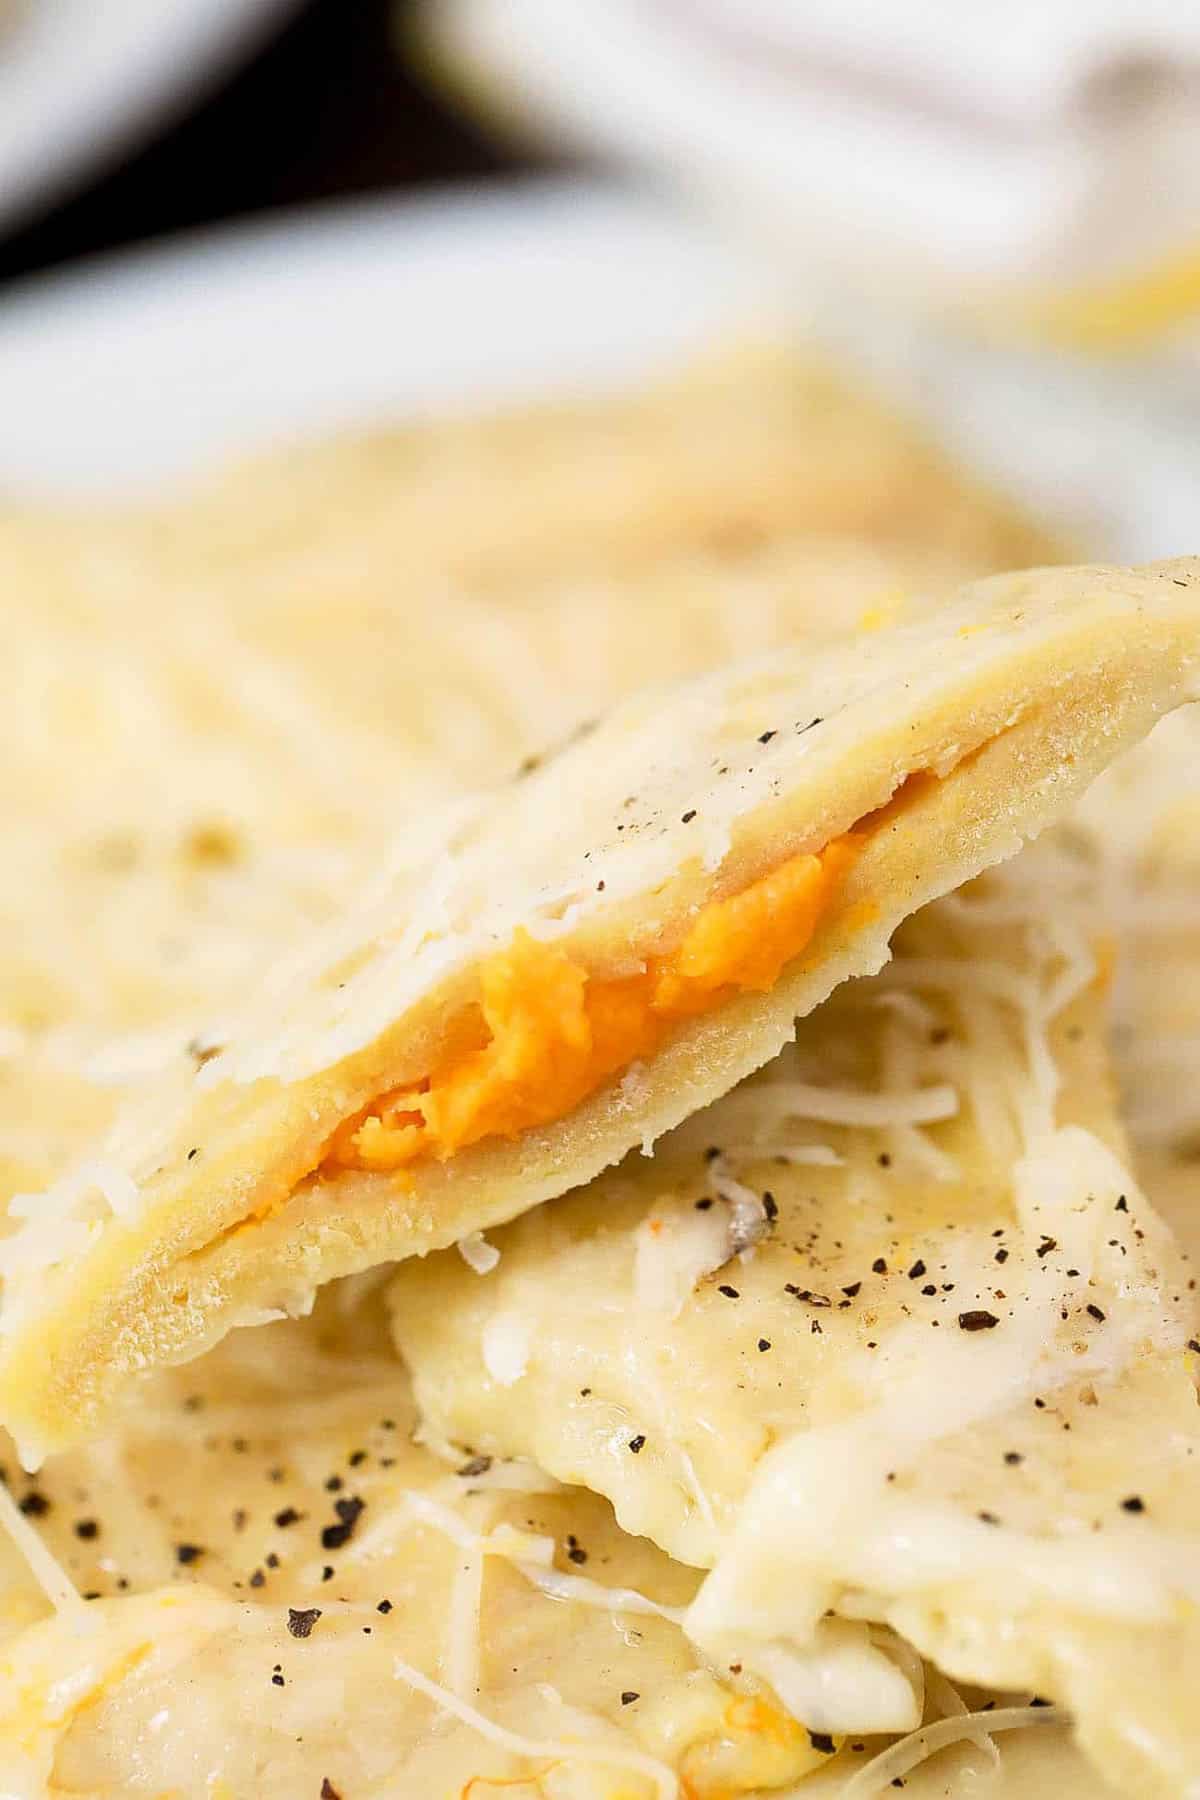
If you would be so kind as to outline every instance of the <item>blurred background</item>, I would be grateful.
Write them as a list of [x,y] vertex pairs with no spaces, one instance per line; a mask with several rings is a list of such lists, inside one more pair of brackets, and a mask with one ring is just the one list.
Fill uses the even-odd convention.
[[[408,0],[258,0],[214,5],[201,0],[164,0],[154,9],[133,0],[4,0],[0,7],[0,97],[15,107],[6,86],[40,81],[45,146],[32,171],[0,171],[0,278],[8,282],[79,257],[267,209],[372,192],[408,193],[436,182],[463,181],[550,166],[551,155],[516,149],[437,94],[402,48],[416,28],[416,7]],[[58,98],[49,67],[52,53],[63,63],[82,54],[78,43],[48,44],[34,71],[20,40],[42,28],[36,14],[73,13],[72,30],[104,14],[114,17],[124,40],[137,12],[156,12],[163,34],[160,65],[143,53],[139,67],[121,69],[113,81],[107,120],[100,115],[67,162],[54,168],[53,111]],[[214,19],[191,68],[185,56],[188,11]],[[107,64],[109,50],[96,43],[91,59]]]
[[[876,0],[856,8],[819,0],[0,0],[0,380],[8,394],[8,425],[0,429],[0,478],[23,478],[25,449],[38,430],[31,313],[58,305],[81,261],[202,228],[293,219],[292,209],[379,198],[385,205],[494,191],[515,178],[577,179],[639,194],[770,286],[777,311],[927,420],[939,437],[1086,538],[1135,556],[1193,548],[1200,486],[1200,11],[1170,0],[1000,0],[963,9],[947,0]],[[411,328],[400,308],[391,321],[397,336]]]

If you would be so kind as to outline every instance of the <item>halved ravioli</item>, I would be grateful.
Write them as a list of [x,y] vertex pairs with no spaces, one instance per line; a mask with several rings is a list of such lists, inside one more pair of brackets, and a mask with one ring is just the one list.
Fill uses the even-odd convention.
[[865,635],[840,631],[633,699],[525,779],[415,826],[367,900],[269,980],[233,1039],[147,1096],[101,1151],[46,1193],[13,1201],[17,1230],[5,1241],[0,1410],[31,1460],[90,1428],[135,1371],[196,1354],[234,1325],[305,1307],[321,1281],[462,1240],[591,1178],[637,1143],[645,1146],[766,1062],[839,982],[880,968],[893,930],[911,911],[1014,850],[1058,814],[1114,754],[1195,689],[1200,668],[1197,563],[1183,560],[1139,570],[1038,571],[981,583],[915,621]]
[[93,1137],[95,1115],[192,1039],[220,1042],[229,1011],[261,966],[264,943],[282,949],[340,910],[379,849],[382,795],[389,823],[491,781],[651,679],[682,677],[787,640],[819,614],[877,621],[909,596],[950,592],[970,576],[1062,558],[1062,550],[877,404],[785,349],[718,356],[664,383],[494,418],[441,419],[272,455],[179,496],[120,507],[0,508],[0,633],[19,677],[0,716],[0,810],[5,826],[4,882],[0,885],[0,1197],[53,1180],[84,1105]]
[[[1200,1780],[1200,1744],[1188,1673],[1200,1655],[1200,1417],[1196,1406],[1195,1285],[1188,1263],[1133,1182],[1113,1109],[1095,952],[1061,906],[1046,903],[1023,857],[905,924],[890,965],[870,981],[850,984],[799,1025],[794,1049],[661,1143],[651,1164],[636,1161],[495,1234],[496,1267],[478,1276],[453,1253],[397,1272],[390,1291],[395,1332],[429,1428],[486,1453],[520,1454],[611,1499],[621,1524],[710,1572],[688,1614],[685,1627],[708,1651],[758,1669],[787,1700],[795,1656],[806,1680],[830,1618],[891,1625],[954,1679],[1030,1689],[1071,1709],[1083,1748],[1120,1791],[1178,1796]],[[828,1730],[865,1729],[862,1694],[838,1696],[829,1684]]]
[[[880,1753],[920,1766],[906,1783],[918,1799],[971,1788],[993,1759],[992,1794],[1028,1796],[1040,1779],[1066,1800],[1095,1800],[1095,1783],[1052,1716],[1002,1694],[985,1698],[1020,1730],[986,1736],[996,1712],[961,1718],[968,1701],[892,1634],[849,1625],[838,1633],[843,1673],[888,1694],[893,1733],[844,1741],[803,1723],[762,1679],[702,1656],[680,1628],[698,1576],[617,1527],[606,1503],[519,1462],[458,1454],[448,1461],[416,1443],[409,1382],[391,1352],[379,1298],[357,1285],[330,1292],[311,1319],[237,1335],[194,1366],[158,1376],[121,1432],[52,1462],[32,1480],[8,1473],[26,1565],[0,1527],[0,1760],[6,1796],[125,1800],[138,1793],[202,1800],[482,1800],[724,1800],[783,1791],[829,1800]],[[893,1737],[924,1719],[925,1735]]]

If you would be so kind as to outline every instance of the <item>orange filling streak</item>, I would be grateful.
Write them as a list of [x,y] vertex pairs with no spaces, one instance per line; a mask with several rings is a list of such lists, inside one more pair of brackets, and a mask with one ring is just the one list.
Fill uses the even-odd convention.
[[803,951],[862,842],[853,832],[832,842],[820,853],[796,855],[740,893],[705,905],[675,951],[649,959],[645,973],[619,980],[595,980],[564,951],[518,930],[511,945],[485,962],[481,972],[481,1042],[479,1048],[455,1055],[421,1083],[387,1093],[337,1129],[326,1154],[324,1167],[392,1172],[428,1155],[443,1160],[486,1137],[510,1137],[564,1116],[609,1078],[655,1051],[675,1021],[708,1012],[741,991],[769,992],[785,965]]

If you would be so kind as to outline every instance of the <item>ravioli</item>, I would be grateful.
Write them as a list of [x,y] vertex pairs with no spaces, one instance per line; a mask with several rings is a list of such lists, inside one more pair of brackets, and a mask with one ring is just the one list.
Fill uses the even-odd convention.
[[[794,1049],[684,1126],[655,1152],[495,1233],[496,1266],[481,1277],[452,1253],[397,1271],[390,1292],[395,1332],[429,1428],[488,1453],[518,1453],[611,1499],[621,1524],[709,1573],[687,1615],[687,1630],[709,1651],[759,1669],[787,1699],[791,1657],[811,1658],[828,1616],[890,1624],[955,1679],[1031,1689],[1065,1704],[1097,1769],[1123,1791],[1174,1796],[1200,1775],[1200,1748],[1184,1672],[1195,1666],[1200,1433],[1196,1402],[1195,1297],[1191,1267],[1135,1185],[1112,1105],[1095,950],[1064,909],[1040,904],[1035,866],[1023,858],[911,919],[898,935],[895,960],[871,981],[851,984],[799,1024]],[[828,1692],[828,1730],[865,1729],[865,1694]]]
[[[11,1203],[18,1226],[0,1250],[5,1275],[0,1410],[31,1460],[91,1427],[130,1373],[198,1353],[234,1325],[305,1307],[320,1281],[456,1241],[589,1179],[637,1143],[648,1144],[777,1053],[793,1024],[847,977],[879,968],[899,920],[1038,832],[1123,745],[1195,688],[1200,620],[1191,587],[1196,565],[1180,561],[1140,571],[1050,571],[985,582],[911,625],[827,637],[634,699],[525,780],[409,830],[399,864],[385,867],[373,896],[264,986],[258,1008],[220,1053],[155,1089],[100,1153],[47,1193]],[[849,835],[856,843],[803,944],[766,993],[717,986],[705,1011],[671,1022],[660,1043],[554,1119],[483,1140],[389,1173],[325,1167],[346,1121],[374,1113],[486,1044],[481,972],[523,932],[551,944],[597,988],[670,969],[708,913],[801,856],[827,862]]]
[[971,574],[1062,558],[1060,547],[935,452],[900,419],[783,348],[718,356],[655,385],[483,419],[436,420],[267,457],[169,500],[117,509],[0,510],[0,618],[18,679],[0,721],[0,800],[6,824],[0,907],[0,1193],[41,1186],[104,1127],[123,1094],[189,1044],[218,1044],[262,962],[340,911],[399,819],[489,782],[650,679],[681,676],[775,644],[810,623],[816,595],[824,617],[887,617],[907,595],[950,591]]
[[[495,1783],[570,1800],[644,1800],[685,1790],[697,1800],[726,1800],[792,1783],[832,1759],[762,1683],[710,1672],[677,1625],[695,1576],[617,1529],[605,1504],[518,1464],[458,1457],[448,1464],[411,1442],[414,1417],[405,1377],[389,1351],[376,1295],[336,1293],[318,1318],[251,1336],[147,1390],[137,1417],[119,1434],[13,1487],[30,1521],[91,1598],[81,1603],[66,1590],[53,1617],[37,1589],[14,1573],[2,1590],[10,1637],[0,1650],[0,1759],[6,1794],[29,1800],[61,1792],[124,1800],[133,1793],[290,1800],[331,1790],[349,1800],[397,1794],[485,1797]],[[488,1740],[470,1720],[478,1716],[517,1743]],[[529,1741],[562,1741],[556,1755],[521,1753]]]
[[[616,1526],[605,1503],[517,1461],[431,1452],[413,1441],[414,1415],[407,1378],[390,1353],[379,1295],[356,1283],[327,1293],[312,1319],[237,1335],[197,1365],[155,1377],[121,1431],[21,1479],[9,1466],[12,1496],[57,1561],[55,1612],[0,1533],[0,1769],[15,1800],[85,1793],[93,1800],[171,1793],[175,1800],[330,1800],[485,1800],[494,1789],[522,1800],[730,1800],[784,1791],[830,1800],[889,1743],[878,1736],[837,1743],[789,1714],[767,1683],[701,1657],[679,1627],[698,1577]],[[895,1743],[918,1800],[989,1767],[998,1798],[1052,1790],[1067,1800],[1096,1800],[1096,1782],[1049,1714],[1022,1710],[1026,1730],[985,1737],[986,1717],[958,1726],[964,1699],[893,1635],[849,1627],[842,1654],[893,1685],[899,1722],[920,1717],[951,1746],[926,1762],[921,1739]]]
[[[757,547],[801,534],[884,545],[895,568],[913,546],[973,573],[1057,559],[1062,548],[1045,529],[979,482],[885,402],[792,342],[727,345],[660,376],[570,400],[543,400],[489,414],[427,418],[348,440],[338,438],[242,463],[178,503],[159,507],[143,526],[160,573],[214,571],[250,564],[272,582],[299,577],[310,594],[314,569],[342,584],[364,568],[378,606],[380,571],[393,562],[416,570],[422,591],[448,580],[476,594],[511,596],[523,610],[546,577],[630,580],[681,545],[734,561]],[[296,615],[290,606],[278,623],[285,631]]]

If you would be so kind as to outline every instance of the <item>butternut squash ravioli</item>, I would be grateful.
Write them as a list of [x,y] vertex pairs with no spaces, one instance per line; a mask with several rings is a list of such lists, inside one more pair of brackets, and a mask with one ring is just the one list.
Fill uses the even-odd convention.
[[252,986],[243,1012],[133,1093],[108,1134],[46,1191],[16,1196],[0,1252],[0,1413],[28,1465],[100,1428],[127,1386],[149,1369],[199,1356],[233,1328],[306,1312],[325,1281],[464,1242],[578,1186],[655,1142],[767,1063],[843,982],[878,972],[904,919],[1016,851],[1064,813],[1114,756],[1200,690],[1200,564],[1185,558],[1148,567],[1035,570],[982,582],[872,631],[832,627],[785,648],[634,695],[528,775],[425,815],[380,817],[381,851],[356,900]]
[[798,854],[728,898],[707,901],[677,949],[647,958],[644,973],[615,980],[596,980],[569,953],[519,930],[509,948],[492,956],[481,968],[477,1046],[457,1051],[420,1083],[386,1093],[338,1127],[323,1162],[323,1170],[397,1171],[425,1156],[446,1159],[489,1136],[511,1137],[564,1116],[603,1083],[656,1051],[676,1021],[712,1010],[736,992],[770,992],[786,964],[802,954],[857,852],[861,836],[851,831],[818,852]]

